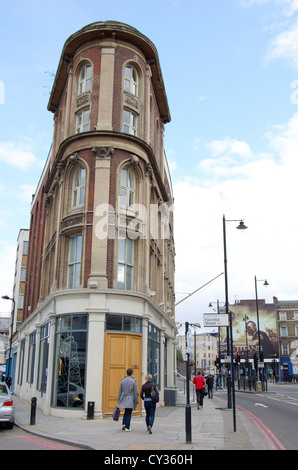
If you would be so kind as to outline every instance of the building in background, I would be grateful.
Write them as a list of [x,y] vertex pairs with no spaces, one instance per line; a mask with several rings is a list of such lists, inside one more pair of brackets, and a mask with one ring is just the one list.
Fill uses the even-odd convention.
[[280,369],[280,380],[285,381],[298,381],[298,300],[288,301],[279,301],[276,298],[276,304],[277,320],[279,339]]
[[3,376],[5,376],[6,364],[6,356],[8,348],[9,341],[10,319],[10,315],[8,314],[2,313],[0,316],[0,375],[0,381]]
[[176,331],[174,305],[174,276],[173,195],[170,175],[164,148],[164,127],[171,119],[157,51],[151,41],[137,30],[123,23],[109,21],[92,23],[73,34],[64,44],[48,105],[54,116],[53,142],[32,203],[23,321],[19,331],[15,392],[22,398],[29,400],[33,396],[37,397],[38,404],[46,413],[62,416],[73,413],[86,416],[88,402],[94,403],[94,416],[99,417],[111,413],[116,405],[119,385],[128,367],[133,368],[139,389],[146,374],[150,372],[161,391],[161,404],[164,388],[174,385]]
[[29,229],[20,229],[18,236],[17,243],[15,267],[12,297],[6,294],[4,298],[11,302],[11,314],[9,320],[9,342],[7,343],[6,354],[5,378],[10,378],[9,383],[10,387],[13,389],[15,384],[16,362],[17,358],[18,338],[18,331],[23,319],[23,312],[26,275],[28,256]]
[[[206,333],[197,333],[193,330],[192,339],[192,352],[190,360],[191,366],[191,372],[200,371],[204,373],[211,373],[215,375],[216,370],[215,363],[216,357],[218,353],[218,334],[205,332]],[[185,360],[186,353],[185,342],[185,335],[178,335],[177,340],[177,348],[180,350],[181,354],[180,356]],[[183,372],[183,369],[178,372]]]

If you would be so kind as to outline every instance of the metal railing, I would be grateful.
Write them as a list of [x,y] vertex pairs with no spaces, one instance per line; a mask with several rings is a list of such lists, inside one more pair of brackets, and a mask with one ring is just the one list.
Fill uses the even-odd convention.
[[[187,379],[181,374],[178,371],[174,370],[174,372],[176,375],[178,380],[177,387],[181,392],[183,388],[183,392],[185,396],[186,394],[186,389]],[[189,381],[190,389],[191,390],[192,388],[193,394],[193,402],[197,401],[196,400],[196,395],[195,386],[192,381]],[[183,387],[181,387],[181,386],[181,381],[183,385]],[[178,385],[179,382],[180,388]]]

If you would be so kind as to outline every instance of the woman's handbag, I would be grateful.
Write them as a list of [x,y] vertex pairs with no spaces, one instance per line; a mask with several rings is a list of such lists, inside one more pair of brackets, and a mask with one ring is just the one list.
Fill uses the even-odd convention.
[[159,393],[155,390],[154,389],[154,385],[152,385],[151,394],[151,399],[153,403],[158,403],[159,401]]
[[120,413],[120,409],[116,406],[113,412],[113,415],[112,416],[114,421],[118,421],[119,419]]

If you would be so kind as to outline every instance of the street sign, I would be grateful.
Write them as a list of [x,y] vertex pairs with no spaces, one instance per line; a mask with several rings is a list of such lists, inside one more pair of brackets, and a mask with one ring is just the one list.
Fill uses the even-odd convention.
[[188,329],[186,337],[186,354],[192,354],[192,333],[191,329]]
[[216,314],[204,313],[204,327],[225,327],[229,326],[229,316],[225,314]]

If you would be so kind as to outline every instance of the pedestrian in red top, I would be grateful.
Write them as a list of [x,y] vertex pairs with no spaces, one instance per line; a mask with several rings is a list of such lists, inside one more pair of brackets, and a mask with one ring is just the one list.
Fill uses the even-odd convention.
[[199,405],[202,406],[203,406],[204,391],[205,381],[204,377],[203,377],[199,371],[196,377],[194,377],[193,382],[194,383],[196,388],[197,402],[197,409],[199,409]]

